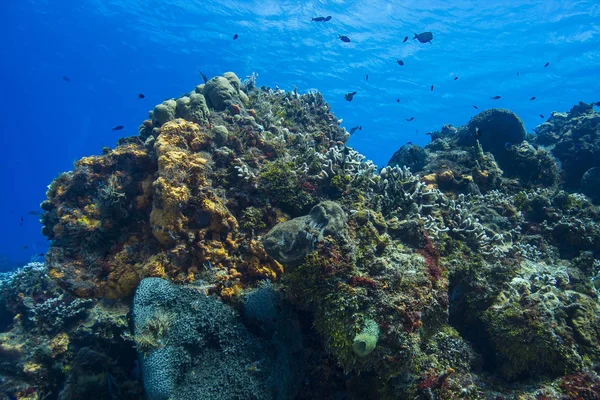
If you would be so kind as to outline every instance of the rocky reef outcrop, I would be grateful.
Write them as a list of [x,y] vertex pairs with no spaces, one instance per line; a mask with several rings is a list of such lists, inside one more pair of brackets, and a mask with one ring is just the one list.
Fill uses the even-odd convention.
[[[462,127],[445,126],[424,149],[410,143],[398,151],[388,166],[380,169],[345,144],[349,137],[319,93],[298,94],[256,87],[253,76],[242,82],[230,72],[201,85],[187,95],[158,104],[134,136],[121,139],[116,147],[76,162],[73,170],[53,180],[43,204],[43,232],[52,242],[43,272],[34,282],[50,282],[56,295],[69,300],[63,311],[70,317],[61,321],[53,310],[39,313],[57,325],[52,334],[72,336],[92,311],[109,302],[131,311],[131,331],[113,330],[111,346],[129,349],[125,358],[139,366],[139,379],[128,379],[112,354],[100,352],[106,330],[97,339],[66,346],[62,375],[52,375],[52,386],[36,375],[18,374],[6,383],[7,393],[19,393],[29,375],[37,394],[50,389],[64,398],[77,398],[83,380],[67,371],[85,371],[111,393],[136,393],[142,381],[147,399],[225,398],[306,399],[323,398],[378,399],[585,398],[599,394],[600,330],[598,291],[600,287],[600,236],[598,208],[587,197],[573,191],[551,145],[542,145],[543,140],[566,140],[550,129],[527,136],[519,117],[507,110],[486,110]],[[0,318],[8,334],[24,337],[17,317],[18,291],[12,279],[4,296]],[[574,129],[590,125],[597,115],[583,107],[569,117]],[[22,364],[31,358],[12,349],[13,341],[5,348]],[[57,368],[49,360],[39,368]],[[85,356],[98,362],[85,364]]]

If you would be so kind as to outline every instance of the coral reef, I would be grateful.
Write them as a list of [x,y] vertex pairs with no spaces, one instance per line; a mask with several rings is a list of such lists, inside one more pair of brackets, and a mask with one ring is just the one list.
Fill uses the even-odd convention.
[[[528,136],[519,117],[505,109],[486,110],[461,127],[444,126],[425,147],[406,144],[382,170],[345,144],[349,137],[318,91],[305,94],[257,87],[255,74],[242,82],[231,72],[198,85],[191,93],[155,106],[135,137],[122,138],[116,147],[77,161],[72,171],[60,175],[50,184],[43,207],[43,233],[52,240],[45,266],[31,266],[0,289],[0,350],[10,361],[2,365],[2,389],[18,397],[50,391],[61,398],[78,398],[86,389],[114,398],[139,393],[140,384],[125,373],[137,357],[147,399],[204,398],[494,399],[591,398],[598,392],[600,353],[600,236],[598,207],[576,189],[581,185],[594,202],[594,165],[598,114],[583,103],[566,114],[557,113]],[[128,331],[126,314],[132,308],[133,332]],[[116,361],[115,352],[124,353],[124,360]]]

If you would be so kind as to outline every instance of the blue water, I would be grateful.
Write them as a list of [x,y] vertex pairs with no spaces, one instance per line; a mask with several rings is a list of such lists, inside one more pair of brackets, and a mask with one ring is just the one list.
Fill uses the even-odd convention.
[[[506,107],[518,113],[530,131],[554,110],[565,111],[578,101],[600,101],[600,3],[596,1],[511,0],[447,1],[442,0],[398,1],[276,1],[98,0],[64,1],[3,0],[0,6],[0,57],[0,124],[2,156],[0,160],[0,218],[1,224],[0,269],[27,261],[47,248],[36,216],[27,214],[43,201],[46,187],[57,174],[70,169],[75,159],[100,152],[102,146],[114,146],[118,137],[136,134],[138,126],[155,104],[192,90],[201,81],[198,70],[211,77],[232,70],[242,78],[256,71],[260,85],[304,92],[314,88],[321,91],[347,129],[360,124],[364,127],[351,138],[349,144],[383,167],[395,150],[408,141],[425,145],[429,140],[426,132],[440,129],[445,122],[460,126],[478,111],[473,108]],[[421,44],[412,39],[414,32],[433,31],[433,44]],[[312,16],[333,16],[330,22],[310,22]],[[358,91],[352,103],[344,100],[344,93]],[[349,35],[351,44],[337,40],[337,34]],[[121,131],[110,131],[117,124],[126,127]],[[395,59],[403,59],[405,66],[399,66]]]

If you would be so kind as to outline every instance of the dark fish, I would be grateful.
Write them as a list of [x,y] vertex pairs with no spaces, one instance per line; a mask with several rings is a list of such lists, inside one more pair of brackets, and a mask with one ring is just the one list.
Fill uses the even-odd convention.
[[24,220],[24,218],[22,217],[20,217],[20,221],[23,222]]
[[397,103],[401,102],[400,101],[400,99],[397,99]]
[[543,120],[545,118],[544,115],[540,114],[540,116]]
[[28,214],[31,215],[38,216],[42,216],[43,213],[39,211],[29,211]]
[[117,126],[113,128],[112,127],[112,131],[116,131],[121,130],[125,127],[118,125],[120,126]]
[[311,18],[311,21],[321,22],[325,20],[325,17],[321,17],[323,16],[319,17],[315,17]]
[[66,82],[71,82],[71,79],[67,76],[63,76],[62,79]]
[[200,71],[199,70],[199,74],[202,76],[204,83],[207,83],[208,82],[208,78],[205,74]]
[[43,257],[45,253],[39,253],[38,255],[39,257]]
[[530,98],[530,101],[532,101],[536,99],[536,97],[534,96]]
[[409,144],[409,145],[413,143],[410,141],[405,144]]
[[139,96],[138,97],[141,99],[145,98],[145,95],[142,93],[141,93],[137,95]]
[[510,142],[506,142],[504,146],[506,150],[507,149],[508,149],[512,147],[512,143]]
[[235,35],[234,33],[233,40],[235,40],[239,37],[237,33]]
[[458,80],[459,77],[457,75],[454,79],[455,81]]
[[29,248],[28,247],[26,244],[25,246],[21,246],[21,249],[25,250]]
[[411,117],[407,119],[405,117],[405,120],[409,122],[414,120],[414,117]]
[[421,43],[431,43],[431,41],[433,38],[433,34],[430,32],[422,32],[424,33],[416,34],[415,32],[413,40],[416,39]]
[[350,102],[352,101],[354,96],[357,92],[348,92],[350,93],[346,93],[344,97],[345,97],[346,100]]
[[431,91],[435,90],[434,89],[434,85],[432,83],[430,90]]
[[332,19],[332,16],[329,16],[325,17],[323,21],[326,22]]
[[501,98],[502,97],[498,95],[491,98],[494,100],[497,100]]
[[550,64],[548,61],[544,66],[545,68],[549,66]]
[[362,126],[357,126],[352,128],[351,129],[349,132],[351,136],[353,134],[358,130],[362,130]]
[[474,105],[473,104],[473,108],[478,109],[478,106]]
[[340,35],[338,34],[340,40],[342,40],[342,41],[347,43],[351,41],[349,37],[344,35]]
[[407,41],[408,40],[408,36],[407,36],[403,39],[403,43]]
[[596,106],[600,107],[600,101],[598,102],[593,102],[592,104]]
[[520,75],[518,71],[516,74],[519,78]]
[[397,63],[401,66],[404,66],[404,64],[403,60],[397,59]]
[[369,77],[368,73],[366,76],[366,81],[368,81]]

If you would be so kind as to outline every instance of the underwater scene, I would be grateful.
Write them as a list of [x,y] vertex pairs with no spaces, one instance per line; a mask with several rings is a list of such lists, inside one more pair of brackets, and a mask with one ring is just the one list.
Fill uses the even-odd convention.
[[459,0],[238,1],[132,0],[5,0],[2,5],[0,144],[5,151],[0,160],[3,187],[0,202],[0,400],[476,400],[600,400],[600,5],[597,1]]

